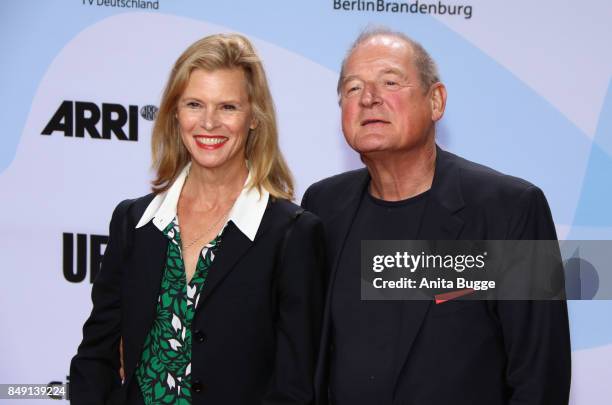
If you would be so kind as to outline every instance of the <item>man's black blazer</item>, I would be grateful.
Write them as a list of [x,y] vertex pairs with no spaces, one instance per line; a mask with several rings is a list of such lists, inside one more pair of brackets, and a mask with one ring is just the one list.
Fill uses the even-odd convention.
[[[404,315],[400,328],[400,348],[396,356],[393,403],[404,405],[433,405],[437,404],[472,405],[559,405],[568,403],[571,368],[571,354],[566,301],[450,301],[437,305],[430,301],[400,301]],[[418,239],[435,240],[519,240],[556,239],[556,233],[549,208],[541,189],[523,180],[502,174],[484,166],[473,163],[438,148],[434,178],[426,206]],[[328,376],[330,343],[330,305],[336,271],[346,237],[370,178],[367,169],[360,169],[323,180],[311,186],[305,194],[302,203],[303,207],[319,216],[324,223],[331,271],[323,321],[323,331],[315,382],[318,405],[329,404]],[[369,353],[354,353],[367,360]]]
[[[230,221],[222,235],[222,245],[210,269],[192,324],[192,404],[310,404],[314,399],[313,377],[318,349],[323,301],[323,267],[325,263],[322,225],[318,218],[289,202],[271,198],[253,243]],[[138,390],[135,374],[145,338],[154,320],[168,240],[151,222],[139,229],[133,228],[154,196],[150,195],[139,199],[123,201],[114,211],[110,226],[110,236],[100,271],[92,288],[93,310],[83,329],[83,340],[71,364],[70,377],[70,392],[73,404],[137,403]],[[123,337],[125,382],[122,386],[119,376],[119,339]]]

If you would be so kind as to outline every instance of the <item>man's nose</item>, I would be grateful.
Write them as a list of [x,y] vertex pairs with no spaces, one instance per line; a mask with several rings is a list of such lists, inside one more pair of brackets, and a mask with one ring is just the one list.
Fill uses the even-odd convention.
[[366,83],[362,92],[360,102],[364,107],[372,107],[378,105],[382,103],[382,99],[380,97],[379,90],[374,83]]

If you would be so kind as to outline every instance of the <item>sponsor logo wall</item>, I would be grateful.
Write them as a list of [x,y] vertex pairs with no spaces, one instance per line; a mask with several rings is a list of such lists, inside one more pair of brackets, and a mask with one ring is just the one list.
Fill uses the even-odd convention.
[[[309,184],[330,175],[362,166],[357,155],[344,145],[335,90],[340,61],[354,36],[368,24],[384,24],[420,40],[438,62],[449,96],[446,116],[439,125],[439,143],[448,150],[540,185],[548,197],[560,239],[612,239],[611,185],[612,165],[612,53],[608,53],[612,5],[605,1],[572,2],[484,1],[399,2],[379,1],[200,1],[192,0],[126,1],[69,0],[46,2],[11,0],[0,4],[2,57],[0,85],[5,96],[0,116],[4,131],[0,138],[1,248],[5,277],[0,286],[1,348],[0,383],[63,383],[67,378],[69,362],[81,338],[81,327],[91,309],[90,286],[106,246],[110,214],[119,201],[148,193],[150,178],[150,133],[164,83],[177,56],[194,40],[217,32],[240,32],[251,38],[264,61],[278,113],[282,149],[296,177],[298,200]],[[572,404],[605,403],[612,395],[610,363],[612,359],[612,301],[571,301],[570,309],[573,356]]]

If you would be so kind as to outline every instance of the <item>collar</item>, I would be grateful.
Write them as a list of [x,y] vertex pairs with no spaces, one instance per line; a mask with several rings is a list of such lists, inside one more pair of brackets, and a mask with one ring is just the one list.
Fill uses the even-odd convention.
[[[227,222],[232,221],[240,231],[253,242],[269,200],[269,193],[264,189],[261,194],[256,188],[246,188],[251,177],[250,171],[244,186],[229,213]],[[146,209],[135,228],[142,227],[151,221],[162,232],[177,215],[177,206],[180,194],[190,169],[192,163],[188,163],[175,180],[168,190],[155,196]]]
[[[456,212],[465,206],[461,184],[462,184],[460,174],[462,167],[456,163],[460,158],[453,154],[442,149],[436,144],[436,156],[434,176],[431,187],[428,191],[431,199],[432,198],[439,202],[446,209],[452,213]],[[346,193],[339,193],[339,195],[351,195],[360,201],[363,195],[367,190],[371,178],[367,167],[355,171],[353,176],[349,185],[350,191]],[[344,198],[345,204],[339,206],[337,211],[341,213],[345,211],[349,199]]]

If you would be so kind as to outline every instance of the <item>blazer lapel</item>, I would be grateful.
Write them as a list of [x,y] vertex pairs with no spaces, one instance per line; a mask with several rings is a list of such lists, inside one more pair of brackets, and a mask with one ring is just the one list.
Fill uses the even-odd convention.
[[[138,271],[133,276],[134,285],[142,286],[143,295],[138,295],[130,304],[131,312],[139,315],[133,318],[140,324],[133,329],[138,330],[137,337],[138,347],[141,347],[154,319],[161,285],[161,280],[165,264],[168,240],[153,224],[151,222],[136,232],[137,236],[134,254],[131,259],[131,263],[143,263],[145,264],[134,268]],[[224,233],[222,243],[228,245],[228,249],[220,249],[219,253],[213,262],[199,301],[197,310],[223,279],[227,276],[238,261],[246,253],[252,242],[230,221]]]
[[133,328],[137,334],[138,347],[141,347],[154,319],[161,285],[162,274],[165,267],[168,239],[150,222],[142,228],[135,231],[135,239],[134,252],[130,262],[142,264],[135,266],[131,266],[125,271],[135,271],[132,277],[136,292],[142,290],[142,294],[135,295],[129,305],[131,314],[139,314],[132,319],[140,324]]
[[[459,173],[454,169],[447,153],[437,147],[436,167],[430,194],[428,198],[417,238],[419,240],[454,240],[458,238],[464,225],[464,221],[455,214],[465,206],[462,194]],[[400,339],[402,343],[399,347],[399,361],[396,367],[396,385],[407,359],[430,306],[434,300],[411,300],[402,302],[402,322],[400,328]]]
[[215,289],[231,271],[237,263],[243,256],[251,246],[253,242],[251,242],[230,220],[223,234],[221,242],[221,247],[211,266],[200,297],[196,310],[200,308],[202,304],[212,293]]

